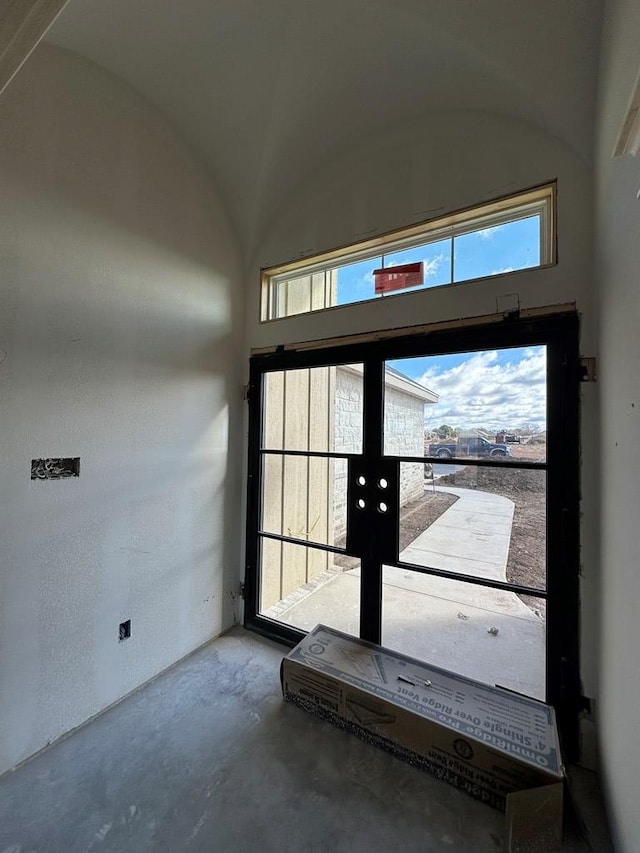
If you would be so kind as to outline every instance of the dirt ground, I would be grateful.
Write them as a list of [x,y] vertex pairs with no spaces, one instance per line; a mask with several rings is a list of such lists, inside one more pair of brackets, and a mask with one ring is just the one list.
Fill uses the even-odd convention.
[[[447,494],[426,492],[424,496],[403,506],[400,513],[399,548],[400,552],[410,544],[456,501],[458,497]],[[359,564],[359,559],[350,557],[335,555],[333,564],[344,569],[356,568]],[[336,543],[337,547],[345,547],[345,537]]]
[[399,551],[401,552],[407,547],[441,515],[458,500],[457,496],[443,493],[426,491],[424,496],[405,505],[400,511]]
[[513,459],[525,459],[528,461],[545,461],[546,457],[546,443],[531,442],[526,444],[519,444],[515,443],[510,445]]

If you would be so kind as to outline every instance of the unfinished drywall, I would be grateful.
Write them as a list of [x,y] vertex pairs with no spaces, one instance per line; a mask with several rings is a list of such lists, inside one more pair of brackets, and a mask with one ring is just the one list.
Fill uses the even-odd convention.
[[[503,115],[475,113],[443,113],[393,127],[344,152],[307,180],[273,219],[250,266],[247,317],[247,349],[258,347],[496,313],[499,297],[516,294],[521,309],[575,302],[581,315],[581,348],[586,355],[595,355],[594,318],[592,304],[592,167],[574,151],[542,128]],[[520,271],[478,282],[468,282],[266,323],[259,324],[260,268],[338,247],[552,180],[558,179],[558,264],[551,268]],[[591,462],[597,450],[596,393],[594,386],[583,386],[583,427],[581,439],[584,465],[582,489],[582,526],[581,629],[583,690],[587,696],[597,696],[597,562],[594,544],[597,526],[598,494]],[[590,761],[593,750],[585,743],[584,756]]]
[[597,225],[600,356],[599,381],[601,415],[602,575],[600,650],[601,674],[600,723],[601,757],[612,828],[620,853],[637,853],[640,836],[640,776],[640,738],[638,734],[640,699],[640,668],[638,662],[640,631],[637,608],[640,597],[640,540],[637,533],[638,509],[640,502],[640,294],[637,282],[640,265],[640,201],[636,196],[640,187],[640,160],[631,157],[611,158],[640,66],[637,49],[640,38],[640,6],[632,0],[617,0],[607,3],[602,55],[597,172]]
[[[0,397],[0,539],[0,772],[9,768],[132,690],[233,623],[239,577],[237,556],[241,391],[237,370],[240,297],[234,240],[207,176],[162,117],[117,79],[76,55],[49,46],[39,48],[0,98]],[[31,459],[80,456],[80,478],[31,481]],[[119,642],[119,624],[131,619],[131,638]]]

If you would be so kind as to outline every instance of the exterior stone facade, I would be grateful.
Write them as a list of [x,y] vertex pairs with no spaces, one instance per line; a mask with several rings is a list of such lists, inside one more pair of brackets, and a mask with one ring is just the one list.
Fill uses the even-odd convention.
[[[299,539],[300,545],[263,539],[261,577],[260,607],[263,612],[334,566],[331,553],[305,547],[306,541],[339,546],[346,532],[347,461],[338,459],[265,454],[264,458],[262,527],[265,531]],[[265,378],[264,441],[265,448],[301,451],[332,451],[338,453],[361,453],[363,448],[363,371],[361,365],[342,365],[270,373]],[[429,391],[396,371],[388,369],[385,376],[386,453],[422,456],[424,436],[424,404],[437,399]],[[424,485],[424,465],[420,463],[401,464],[400,500],[402,505],[421,496]]]
[[[426,390],[407,380],[395,371],[388,369],[385,378],[385,453],[389,455],[410,455],[421,456],[424,452],[424,406],[428,402]],[[350,366],[341,366],[336,369],[335,396],[335,429],[336,450],[352,453],[361,452],[362,424],[362,371]],[[400,463],[400,504],[404,505],[420,497],[424,489],[424,465],[417,463]],[[346,515],[347,473],[345,465],[344,470],[336,471],[334,494],[334,527],[336,540],[346,533]]]

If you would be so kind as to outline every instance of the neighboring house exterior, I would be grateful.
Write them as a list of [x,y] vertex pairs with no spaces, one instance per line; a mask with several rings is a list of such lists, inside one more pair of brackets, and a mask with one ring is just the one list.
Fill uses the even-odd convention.
[[[437,402],[438,395],[394,369],[387,366],[385,372],[385,453],[389,455],[424,455],[424,405]],[[335,426],[336,446],[348,453],[360,451],[358,426],[362,421],[362,369],[355,365],[345,365],[336,368],[335,407]],[[420,463],[402,463],[400,467],[400,506],[420,497],[424,491],[424,465]],[[346,528],[346,465],[335,475],[334,502],[334,529],[336,537],[344,536]]]
[[[273,372],[266,377],[264,397],[264,446],[272,449],[330,451],[338,453],[358,453],[362,451],[363,371],[361,364]],[[299,539],[342,546],[346,528],[347,460],[275,455],[265,457],[263,500],[263,530]],[[438,395],[388,366],[385,371],[385,449],[388,454],[422,455],[424,438],[424,405],[437,402]],[[261,608],[265,610],[334,566],[331,554],[287,543],[263,540]],[[402,505],[420,497],[424,490],[424,463],[401,463],[400,501]]]

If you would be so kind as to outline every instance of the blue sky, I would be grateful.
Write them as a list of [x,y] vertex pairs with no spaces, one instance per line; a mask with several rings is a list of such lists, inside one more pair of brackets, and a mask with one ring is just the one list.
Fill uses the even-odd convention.
[[[544,347],[529,347],[390,361],[391,366],[439,394],[439,403],[425,405],[425,426],[431,430],[445,423],[463,429],[478,428],[516,430],[526,425],[546,430],[546,351]],[[453,283],[535,266],[540,263],[539,217],[534,216],[447,239],[341,267],[337,271],[337,304],[346,304],[375,298],[372,270],[378,268],[419,261],[424,261],[425,285],[410,290],[420,290],[452,283],[452,251],[453,255]],[[407,293],[409,289],[391,295]]]
[[337,268],[337,304],[347,304],[374,298],[389,298],[375,296],[372,271],[377,268],[419,261],[425,261],[425,285],[396,293],[405,293],[411,290],[425,289],[451,283],[452,247],[453,241],[454,282],[521,269],[539,264],[539,220],[536,216],[458,236],[419,247],[396,252],[383,256]]
[[464,429],[484,428],[494,430],[516,431],[526,425],[546,430],[546,346],[537,346],[395,360],[388,362],[391,366],[438,394],[438,404],[425,404],[425,427],[433,430],[442,424]]

